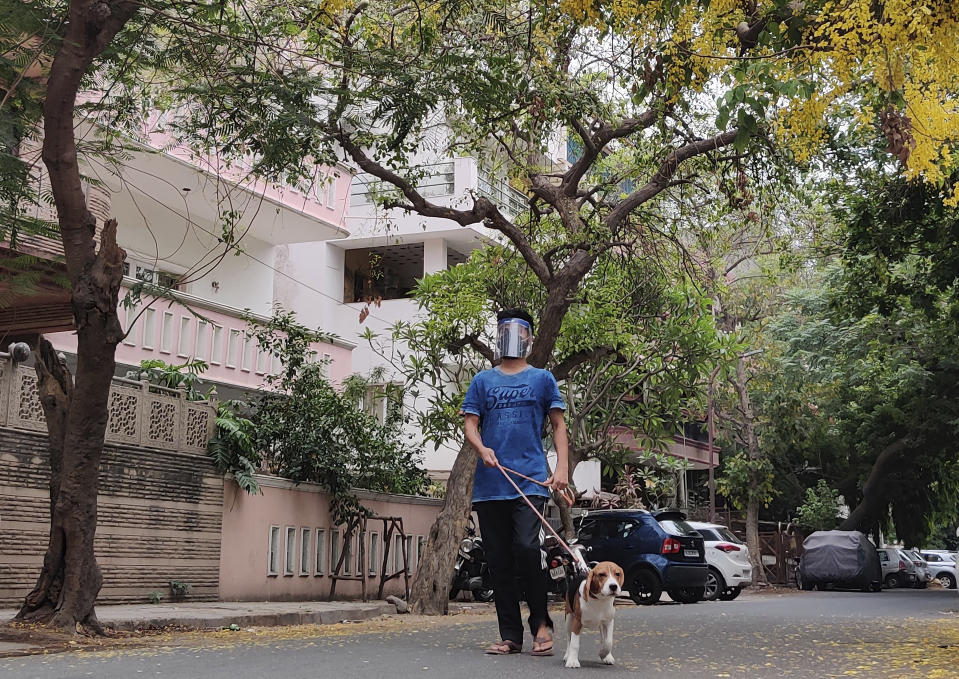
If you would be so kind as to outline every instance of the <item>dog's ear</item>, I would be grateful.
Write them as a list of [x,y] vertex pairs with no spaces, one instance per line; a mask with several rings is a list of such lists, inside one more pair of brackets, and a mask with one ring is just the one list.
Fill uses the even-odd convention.
[[595,577],[596,569],[594,568],[589,571],[586,582],[586,592],[588,598],[598,598],[602,585],[599,579]]

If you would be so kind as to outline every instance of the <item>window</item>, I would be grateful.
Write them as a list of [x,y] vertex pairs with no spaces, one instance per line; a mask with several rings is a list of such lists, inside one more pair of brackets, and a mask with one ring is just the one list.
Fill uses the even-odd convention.
[[330,550],[329,573],[332,574],[336,573],[336,567],[337,567],[340,555],[340,530],[335,530],[331,532],[330,539]]
[[191,349],[193,345],[191,332],[192,328],[192,319],[188,317],[181,317],[180,322],[180,328],[178,340],[178,347],[177,352],[178,356],[185,358],[189,358]]
[[223,343],[224,329],[222,326],[214,324],[213,326],[211,352],[211,363],[219,365],[223,362]]
[[377,574],[379,565],[380,553],[380,537],[378,533],[372,532],[369,539],[369,551],[368,555],[369,563],[369,575],[374,576]]
[[137,306],[133,306],[126,309],[125,328],[125,332],[126,334],[122,343],[132,346],[136,346],[136,334],[139,326],[138,319],[139,309]]
[[357,576],[363,575],[363,558],[365,557],[368,563],[369,559],[369,535],[365,530],[359,533],[356,543],[356,565],[355,572]]
[[230,329],[229,334],[229,340],[228,344],[226,366],[232,368],[236,368],[237,366],[240,355],[240,330],[234,329]]
[[142,318],[143,324],[143,332],[141,344],[144,349],[153,349],[155,345],[156,333],[156,311],[152,308],[148,308],[144,310]]
[[296,554],[296,528],[289,526],[286,529],[285,554],[285,560],[284,575],[291,577],[294,573]]
[[327,185],[326,192],[326,206],[331,209],[335,208],[336,192],[336,181],[339,175],[335,173],[328,176],[326,181]]
[[317,528],[315,536],[315,567],[314,576],[320,576],[325,573],[326,565],[326,531],[322,528]]
[[405,546],[407,558],[406,563],[406,572],[411,573],[415,572],[416,565],[415,554],[413,551],[413,536],[411,535],[406,536]]
[[271,356],[270,375],[277,375],[281,372],[282,368],[282,362],[278,356]]
[[197,359],[205,361],[209,359],[210,323],[198,319],[194,354]]
[[721,527],[715,530],[721,539],[734,544],[744,544],[741,539],[737,536],[730,530],[724,527]]
[[369,385],[365,390],[362,396],[359,406],[361,410],[374,418],[381,424],[385,424],[388,405],[386,393],[386,385]]
[[132,261],[125,261],[122,268],[124,276],[130,276],[132,267],[134,278],[145,283],[172,290],[176,290],[180,287],[178,283],[178,276],[174,274],[159,270],[154,269],[141,262]]
[[348,541],[344,540],[344,548],[346,552],[342,573],[344,575],[352,575],[355,571],[355,551],[355,536],[351,536]]
[[426,536],[418,536],[417,539],[416,562],[419,563],[422,557],[426,542]]
[[280,526],[271,526],[269,534],[268,569],[268,576],[274,576],[278,575],[279,561]]
[[160,351],[164,353],[169,353],[172,351],[174,326],[174,314],[171,312],[164,312],[162,318],[160,342]]
[[378,297],[385,300],[408,298],[416,284],[416,280],[422,278],[424,273],[424,248],[422,242],[370,248],[361,248],[346,250],[344,260],[344,303],[359,302]]
[[331,354],[327,353],[323,353],[322,358],[321,371],[321,375],[329,380],[330,374],[330,368],[332,361]]
[[393,563],[393,573],[399,573],[405,566],[405,561],[403,553],[403,547],[404,543],[402,534],[398,534],[394,536]]
[[249,372],[254,366],[254,356],[256,345],[254,338],[250,335],[246,333],[243,333],[242,340],[241,370]]
[[264,349],[260,348],[257,350],[256,365],[256,373],[261,375],[265,374],[269,367],[270,361],[270,353]]
[[300,568],[299,572],[300,576],[307,576],[310,574],[311,548],[310,540],[312,532],[310,528],[301,528],[300,557]]

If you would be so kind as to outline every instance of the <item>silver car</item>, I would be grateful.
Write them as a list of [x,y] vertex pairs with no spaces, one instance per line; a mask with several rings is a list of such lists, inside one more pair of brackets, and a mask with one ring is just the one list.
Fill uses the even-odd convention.
[[931,570],[928,565],[927,561],[915,550],[902,550],[913,562],[916,568],[917,581],[914,587],[919,588],[926,588],[933,577]]
[[942,587],[948,589],[955,589],[957,586],[957,574],[956,565],[953,560],[954,554],[943,550],[929,551],[920,551],[920,555],[924,557],[932,574],[933,579],[939,582]]
[[912,560],[900,549],[895,547],[884,547],[876,549],[882,570],[883,586],[887,588],[908,587],[914,587],[917,581],[916,567]]

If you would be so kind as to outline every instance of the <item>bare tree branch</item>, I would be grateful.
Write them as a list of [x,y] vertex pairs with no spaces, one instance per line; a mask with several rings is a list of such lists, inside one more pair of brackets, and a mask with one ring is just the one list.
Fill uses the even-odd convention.
[[653,178],[643,186],[637,189],[618,204],[606,217],[606,225],[614,231],[621,226],[632,211],[664,190],[669,184],[682,162],[690,158],[710,152],[726,146],[732,143],[738,135],[738,130],[734,129],[716,136],[685,145],[672,151],[660,166]]

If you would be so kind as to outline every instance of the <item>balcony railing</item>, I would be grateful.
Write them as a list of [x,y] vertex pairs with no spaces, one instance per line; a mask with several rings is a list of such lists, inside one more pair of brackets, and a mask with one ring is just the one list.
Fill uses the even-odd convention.
[[[455,191],[454,162],[445,162],[419,166],[415,168],[423,173],[415,183],[417,189],[424,198],[440,198],[453,195]],[[353,179],[351,186],[350,207],[364,207],[372,205],[376,194],[384,192],[396,191],[395,187],[368,174],[358,174]]]
[[[109,443],[156,448],[178,452],[205,453],[208,444],[215,432],[216,401],[187,401],[185,391],[169,389],[148,383],[114,378],[109,393],[109,413],[105,441]],[[12,363],[9,354],[0,352],[0,426],[29,431],[46,432],[46,421],[39,397],[38,380],[35,369]]]
[[477,180],[477,187],[479,194],[485,196],[494,203],[511,218],[515,218],[528,210],[529,206],[526,196],[510,186],[507,180],[494,177],[480,168]]

